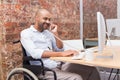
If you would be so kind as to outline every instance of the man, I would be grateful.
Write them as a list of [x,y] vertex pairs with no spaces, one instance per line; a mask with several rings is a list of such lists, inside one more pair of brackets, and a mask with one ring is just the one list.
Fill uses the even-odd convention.
[[[72,50],[62,51],[64,50],[62,41],[59,39],[57,29],[58,26],[54,24],[51,22],[51,18],[52,16],[50,12],[45,9],[41,9],[37,11],[35,18],[35,24],[33,25],[31,25],[31,27],[22,31],[21,34],[21,42],[24,47],[26,50],[28,57],[29,55],[36,59],[42,58],[43,61],[46,68],[47,67],[55,70],[57,74],[57,79],[60,80],[100,80],[99,74],[98,73],[95,67],[89,67],[81,65],[67,63],[62,66],[62,70],[59,70],[57,67],[59,64],[60,63],[49,59],[49,57],[64,57],[71,56],[75,54],[78,54],[78,52],[74,50]],[[47,80],[53,80],[53,75],[49,73],[46,73],[46,76]],[[32,64],[37,65],[41,65],[39,64],[41,63],[33,61],[35,62],[31,62],[31,66]]]

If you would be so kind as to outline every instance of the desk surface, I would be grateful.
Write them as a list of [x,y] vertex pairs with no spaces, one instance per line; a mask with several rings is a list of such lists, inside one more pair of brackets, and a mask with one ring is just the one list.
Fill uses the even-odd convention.
[[86,65],[91,66],[98,66],[102,67],[113,68],[120,69],[120,46],[116,46],[112,47],[105,47],[105,48],[102,55],[107,55],[105,54],[110,55],[112,54],[112,50],[110,49],[113,49],[115,53],[113,59],[108,58],[110,59],[104,58],[99,58],[95,57],[99,55],[98,53],[94,53],[94,60],[92,61],[87,61],[83,59],[81,60],[72,60],[71,57],[51,57],[52,60],[60,61],[73,63]]

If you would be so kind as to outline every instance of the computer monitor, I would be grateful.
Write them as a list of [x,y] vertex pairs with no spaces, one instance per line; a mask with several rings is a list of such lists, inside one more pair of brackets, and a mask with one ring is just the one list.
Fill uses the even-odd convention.
[[101,12],[97,12],[97,21],[98,35],[98,52],[101,53],[102,53],[103,50],[105,46],[106,40],[106,25],[104,17]]
[[[97,12],[97,21],[98,35],[98,53],[101,53],[99,54],[103,53],[103,51],[106,45],[107,37],[109,42],[110,42],[110,40],[109,36],[107,32],[107,27],[106,22],[104,18],[104,17],[101,12]],[[114,52],[111,48],[111,53],[107,53],[110,55],[101,55],[103,56],[100,55],[96,57],[100,58],[113,58],[113,54]],[[112,56],[111,54],[112,52]]]

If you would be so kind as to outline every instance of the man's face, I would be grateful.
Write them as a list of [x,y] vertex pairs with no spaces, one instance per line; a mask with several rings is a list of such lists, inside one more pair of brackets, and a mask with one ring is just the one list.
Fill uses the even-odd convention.
[[42,12],[39,16],[38,24],[39,28],[41,31],[41,32],[47,29],[49,29],[51,21],[51,14],[50,13],[46,13],[42,14]]

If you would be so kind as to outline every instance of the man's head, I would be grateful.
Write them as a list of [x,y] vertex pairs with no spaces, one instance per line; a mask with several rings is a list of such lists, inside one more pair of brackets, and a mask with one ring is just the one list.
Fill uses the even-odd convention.
[[47,29],[49,29],[49,27],[51,23],[51,18],[52,16],[50,12],[45,9],[39,9],[36,14],[35,17],[35,28],[41,32]]

